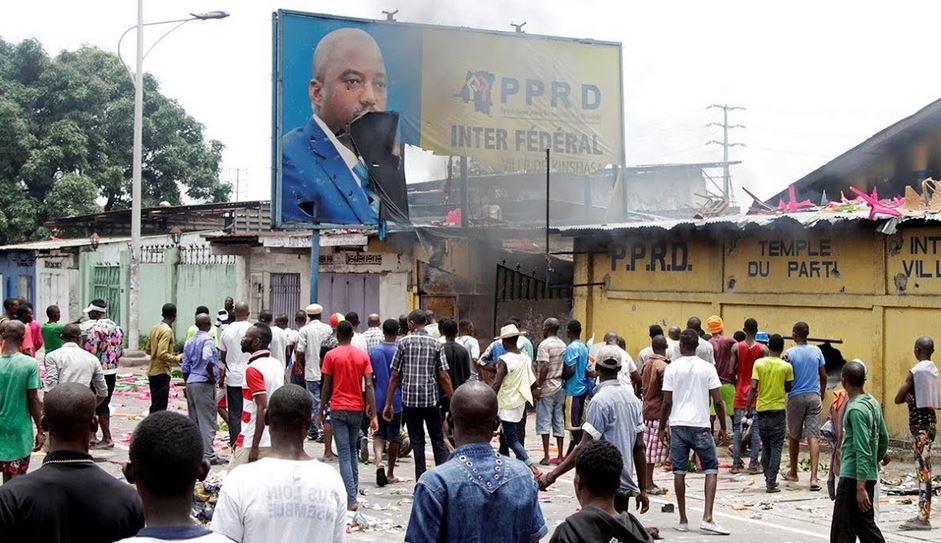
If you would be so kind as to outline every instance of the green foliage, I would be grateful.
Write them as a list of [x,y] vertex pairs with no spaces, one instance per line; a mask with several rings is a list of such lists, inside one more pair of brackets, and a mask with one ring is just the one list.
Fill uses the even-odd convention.
[[[50,58],[35,39],[13,44],[0,39],[0,242],[12,242],[42,235],[41,222],[54,217],[130,207],[134,88],[129,75],[114,54],[87,46]],[[179,205],[183,196],[198,202],[226,201],[231,188],[218,177],[223,143],[204,138],[202,125],[186,113],[177,102],[160,94],[156,79],[144,75],[143,184],[144,206],[152,206],[164,200]]]
[[97,196],[98,188],[93,178],[76,173],[68,173],[57,180],[47,194],[45,205],[50,216],[55,217],[80,215],[94,213],[100,210],[99,206],[94,202]]

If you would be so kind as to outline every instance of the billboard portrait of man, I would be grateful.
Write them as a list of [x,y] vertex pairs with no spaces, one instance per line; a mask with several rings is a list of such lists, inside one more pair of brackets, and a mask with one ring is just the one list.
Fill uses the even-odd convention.
[[380,197],[371,189],[367,169],[358,157],[351,136],[351,124],[367,113],[386,111],[388,99],[386,66],[379,45],[370,34],[358,28],[339,28],[328,33],[318,43],[313,53],[312,76],[307,89],[313,114],[307,123],[288,132],[282,138],[282,184],[285,197],[284,215],[317,223],[352,224],[378,224]]

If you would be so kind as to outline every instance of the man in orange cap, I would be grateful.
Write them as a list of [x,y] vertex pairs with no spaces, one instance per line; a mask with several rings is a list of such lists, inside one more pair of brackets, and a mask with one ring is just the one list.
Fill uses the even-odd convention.
[[[733,405],[735,393],[736,375],[734,366],[732,362],[732,348],[736,343],[734,339],[724,335],[724,324],[722,318],[717,315],[712,315],[706,321],[706,329],[711,336],[708,342],[713,346],[715,364],[721,384],[720,393],[726,406]],[[712,405],[710,409],[711,421],[714,427],[715,417],[715,409]]]

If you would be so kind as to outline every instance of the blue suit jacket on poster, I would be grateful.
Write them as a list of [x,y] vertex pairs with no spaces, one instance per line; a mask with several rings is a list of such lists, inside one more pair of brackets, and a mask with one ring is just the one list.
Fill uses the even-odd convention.
[[334,145],[315,120],[311,118],[304,126],[295,128],[282,137],[282,215],[285,221],[345,224],[378,224],[378,215],[370,206],[366,190],[361,186]]

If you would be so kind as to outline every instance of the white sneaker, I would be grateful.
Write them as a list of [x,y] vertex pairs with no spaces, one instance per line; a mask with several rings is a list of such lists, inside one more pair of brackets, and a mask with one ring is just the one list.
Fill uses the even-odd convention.
[[707,534],[718,535],[730,535],[730,531],[720,526],[714,522],[701,522],[700,527],[700,531]]
[[674,526],[674,530],[681,532],[689,532],[689,528],[688,523],[679,523]]

